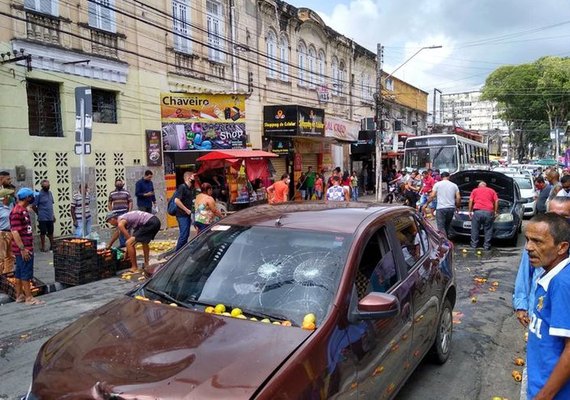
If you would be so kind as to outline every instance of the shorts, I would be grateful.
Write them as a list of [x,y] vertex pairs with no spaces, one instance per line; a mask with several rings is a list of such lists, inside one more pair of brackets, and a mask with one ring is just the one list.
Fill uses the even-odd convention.
[[[429,197],[429,194],[422,194],[419,201],[419,204],[418,204],[420,207],[426,204]],[[435,199],[433,200],[432,200],[428,206],[428,208],[436,209],[437,205],[437,201]]]
[[155,216],[153,216],[143,225],[134,231],[133,235],[135,238],[136,242],[147,244],[154,239],[161,227],[161,223],[159,219]]
[[21,255],[17,255],[16,257],[14,274],[15,278],[24,281],[29,281],[33,279],[33,256],[26,262]]
[[38,221],[39,229],[41,235],[45,235],[52,236],[54,233],[54,222],[52,221]]

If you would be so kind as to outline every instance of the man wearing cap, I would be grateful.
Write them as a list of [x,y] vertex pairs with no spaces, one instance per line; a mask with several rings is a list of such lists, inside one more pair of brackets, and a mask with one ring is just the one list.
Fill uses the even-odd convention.
[[12,209],[10,205],[11,199],[15,190],[0,188],[0,274],[11,272],[13,271],[15,258],[12,252],[12,235],[10,227],[10,213]]
[[[142,243],[144,259],[144,269],[146,270],[149,266],[149,243],[153,240],[160,229],[161,225],[160,220],[152,214],[142,211],[136,210],[119,215],[115,212],[109,212],[106,217],[108,223],[118,228],[113,234],[106,248],[110,249],[112,245],[117,239],[121,232],[126,238],[127,255],[131,263],[131,272],[136,272],[138,269],[136,259],[136,251],[135,247],[136,243]],[[133,234],[128,233],[131,229]]]
[[44,302],[33,297],[31,291],[30,282],[33,278],[33,241],[31,220],[28,211],[28,207],[34,203],[35,196],[34,191],[28,188],[21,188],[16,194],[17,202],[10,214],[10,218],[11,232],[13,237],[12,250],[16,258],[16,267],[14,272],[16,297],[16,302],[24,302],[30,305],[43,304]]

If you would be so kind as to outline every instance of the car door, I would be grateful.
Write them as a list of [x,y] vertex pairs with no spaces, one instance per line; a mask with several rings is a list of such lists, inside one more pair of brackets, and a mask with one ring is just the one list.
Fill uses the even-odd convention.
[[435,327],[438,321],[439,309],[439,302],[435,279],[435,272],[439,265],[439,261],[432,259],[436,254],[432,251],[435,245],[430,239],[427,231],[414,213],[410,212],[409,214],[401,215],[393,220],[396,233],[395,238],[398,242],[396,247],[402,250],[395,256],[401,256],[405,270],[403,278],[404,285],[409,287],[412,298],[413,332],[411,340],[411,360],[412,368],[416,366],[430,348],[435,334]]
[[364,244],[361,250],[361,256],[354,280],[354,290],[359,300],[371,292],[386,292],[394,295],[400,300],[401,310],[399,314],[391,318],[373,320],[359,321],[352,323],[348,331],[350,336],[352,354],[357,367],[357,376],[356,380],[359,399],[388,399],[392,397],[407,375],[407,370],[409,363],[412,324],[411,299],[410,291],[403,283],[401,279],[402,269],[394,256],[393,241],[388,238],[394,234],[391,226],[383,226],[375,231]]

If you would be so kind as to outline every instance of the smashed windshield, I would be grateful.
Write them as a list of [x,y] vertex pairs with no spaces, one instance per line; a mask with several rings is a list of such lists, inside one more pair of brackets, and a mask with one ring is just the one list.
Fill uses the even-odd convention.
[[153,278],[146,288],[164,293],[177,301],[184,303],[222,304],[241,308],[245,315],[249,312],[287,319],[299,325],[306,313],[314,313],[320,320],[326,315],[337,290],[350,240],[347,236],[325,232],[307,232],[282,228],[230,226],[220,225],[201,235],[175,257],[170,264]]

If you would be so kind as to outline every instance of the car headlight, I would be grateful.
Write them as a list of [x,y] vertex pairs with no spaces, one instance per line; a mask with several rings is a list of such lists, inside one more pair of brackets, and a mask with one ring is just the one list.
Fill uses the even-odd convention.
[[510,213],[501,213],[503,214],[499,214],[495,219],[495,222],[512,222],[513,220],[513,215]]

